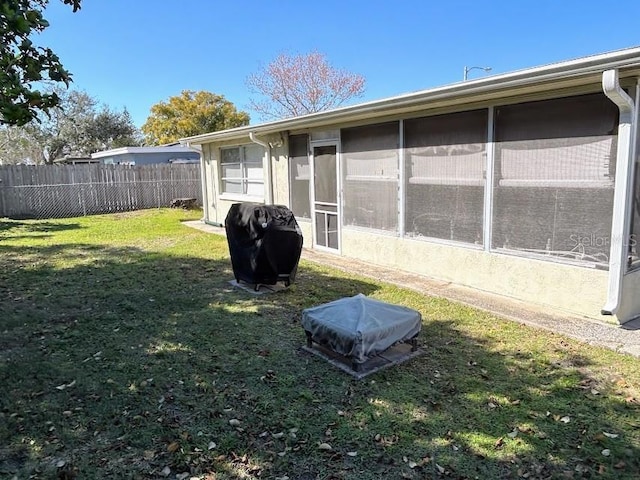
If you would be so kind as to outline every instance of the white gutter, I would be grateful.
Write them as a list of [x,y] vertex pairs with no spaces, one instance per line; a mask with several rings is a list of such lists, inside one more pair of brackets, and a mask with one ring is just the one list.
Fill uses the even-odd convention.
[[481,78],[387,98],[310,114],[298,117],[283,119],[256,125],[252,125],[198,135],[181,139],[196,144],[246,137],[249,131],[263,135],[287,130],[317,127],[371,115],[392,113],[401,109],[438,101],[444,101],[464,96],[472,97],[478,95],[537,85],[564,79],[600,76],[603,70],[622,68],[627,71],[640,69],[640,48],[636,47],[577,59],[565,62],[557,63]]
[[271,147],[267,142],[257,139],[254,132],[250,131],[248,134],[250,140],[255,143],[265,148],[265,152],[266,158],[265,167],[266,171],[265,171],[267,179],[266,186],[266,204],[273,204],[273,184],[272,179],[271,156]]
[[636,109],[633,99],[620,87],[617,68],[603,71],[602,78],[603,93],[619,108],[620,114],[618,133],[618,144],[616,162],[616,171],[611,234],[611,242],[609,266],[609,281],[607,301],[600,312],[604,315],[615,315],[620,305],[623,279],[625,272],[628,253],[628,242],[630,231],[630,211],[633,183],[631,177],[635,155],[635,135],[632,127],[636,126],[634,120]]

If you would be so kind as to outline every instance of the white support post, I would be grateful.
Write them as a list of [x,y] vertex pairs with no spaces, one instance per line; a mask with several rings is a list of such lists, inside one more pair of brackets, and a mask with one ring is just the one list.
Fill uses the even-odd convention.
[[398,149],[399,155],[399,174],[398,179],[399,183],[398,196],[398,230],[400,238],[404,238],[405,234],[406,192],[406,172],[405,161],[404,138],[404,120],[399,120],[399,145]]
[[495,133],[494,125],[495,121],[494,106],[489,106],[488,111],[487,136],[486,153],[484,195],[483,226],[483,246],[485,251],[491,251],[493,210],[494,188],[495,150],[494,131]]

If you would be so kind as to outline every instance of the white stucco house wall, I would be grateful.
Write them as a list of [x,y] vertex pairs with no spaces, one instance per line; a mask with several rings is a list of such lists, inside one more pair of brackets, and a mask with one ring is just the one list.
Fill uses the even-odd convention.
[[185,138],[182,145],[202,147],[204,221],[217,225],[223,224],[230,205],[237,202],[275,203],[290,206],[303,229],[306,247],[409,271],[558,310],[610,322],[623,323],[640,315],[640,259],[636,243],[640,232],[640,174],[638,168],[638,104],[640,100],[640,48],[631,48],[450,85],[308,115]]

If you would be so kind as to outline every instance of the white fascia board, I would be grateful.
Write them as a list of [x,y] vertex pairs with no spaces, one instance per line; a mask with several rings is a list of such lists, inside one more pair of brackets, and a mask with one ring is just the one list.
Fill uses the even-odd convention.
[[399,113],[404,109],[409,109],[413,106],[428,106],[430,102],[443,101],[454,101],[462,96],[470,103],[477,97],[491,93],[498,94],[513,89],[548,84],[550,89],[554,81],[576,78],[584,77],[583,83],[593,82],[597,84],[600,80],[602,71],[614,68],[620,69],[621,77],[630,69],[640,73],[640,47],[631,48],[523,70],[459,82],[453,84],[335,109],[261,124],[244,126],[180,139],[180,143],[197,145],[210,142],[246,138],[250,132],[263,135],[288,130],[319,127],[336,123],[356,120],[368,115],[374,117],[378,115]]
[[169,147],[124,147],[102,151],[91,154],[91,158],[97,158],[108,157],[126,154],[136,154],[159,153],[180,153],[195,152],[200,153],[199,148],[182,146],[171,146]]

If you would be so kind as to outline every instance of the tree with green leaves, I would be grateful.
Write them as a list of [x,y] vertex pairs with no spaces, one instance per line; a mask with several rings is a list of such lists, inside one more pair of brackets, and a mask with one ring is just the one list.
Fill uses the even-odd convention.
[[0,164],[12,164],[26,162],[38,164],[43,163],[52,163],[66,155],[87,156],[97,151],[127,146],[139,146],[142,142],[141,134],[132,121],[126,108],[121,112],[115,111],[104,105],[100,106],[96,100],[85,92],[58,88],[53,91],[59,99],[59,104],[49,110],[49,114],[22,126],[8,126],[0,127]]
[[180,138],[248,125],[250,119],[248,113],[236,110],[234,104],[220,95],[205,91],[193,91],[185,90],[178,96],[170,97],[167,102],[161,102],[152,106],[150,115],[142,127],[147,143],[151,145],[161,145],[175,142]]
[[[0,124],[13,125],[24,125],[37,118],[40,111],[46,113],[59,104],[60,98],[55,91],[42,91],[37,88],[40,82],[64,83],[68,87],[72,75],[62,66],[58,56],[49,48],[36,46],[30,37],[45,30],[49,25],[42,13],[50,0],[3,0],[0,4]],[[70,5],[75,13],[80,8],[81,0],[61,0],[66,4]]]

